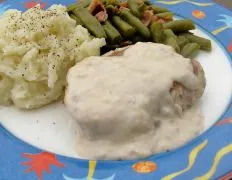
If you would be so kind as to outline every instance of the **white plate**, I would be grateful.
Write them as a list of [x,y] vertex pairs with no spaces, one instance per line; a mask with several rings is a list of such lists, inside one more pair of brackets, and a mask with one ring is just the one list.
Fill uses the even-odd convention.
[[[28,143],[40,148],[59,154],[74,157],[78,157],[75,150],[77,143],[75,138],[76,134],[75,122],[66,110],[64,105],[60,101],[60,103],[50,105],[41,109],[29,111],[24,111],[18,110],[13,107],[1,107],[0,112],[1,121],[4,127],[18,137]],[[220,46],[212,38],[212,52],[209,53],[201,51],[196,58],[202,65],[205,72],[207,85],[206,86],[205,92],[199,103],[203,112],[205,119],[205,129],[208,129],[213,123],[217,121],[225,110],[229,103],[232,90],[232,83],[231,79],[232,75],[232,71],[230,67],[230,63],[226,55]],[[211,39],[206,34],[199,30],[194,30],[195,34]]]

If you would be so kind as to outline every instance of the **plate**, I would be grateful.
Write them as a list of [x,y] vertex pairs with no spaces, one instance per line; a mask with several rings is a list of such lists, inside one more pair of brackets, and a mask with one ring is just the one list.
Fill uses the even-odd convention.
[[[210,53],[200,53],[197,59],[202,65],[206,73],[207,83],[206,89],[203,97],[199,104],[202,108],[205,119],[205,130],[201,135],[190,142],[175,150],[168,152],[154,155],[145,159],[126,161],[100,161],[86,160],[82,159],[76,155],[75,150],[76,143],[73,139],[75,133],[75,125],[66,111],[62,103],[54,104],[39,110],[27,112],[20,111],[13,108],[0,107],[0,180],[31,180],[35,179],[54,180],[144,180],[167,180],[178,179],[182,180],[191,179],[201,180],[218,179],[225,180],[232,177],[232,139],[231,135],[232,127],[232,18],[232,12],[216,4],[209,0],[155,0],[155,4],[166,7],[175,12],[178,18],[188,18],[193,20],[197,25],[196,34],[212,39],[213,51]],[[21,0],[19,1],[8,0],[0,2],[0,14],[9,9],[18,9],[23,11],[34,6],[39,3],[46,8],[53,4],[60,4],[67,5],[74,2],[74,0]]]

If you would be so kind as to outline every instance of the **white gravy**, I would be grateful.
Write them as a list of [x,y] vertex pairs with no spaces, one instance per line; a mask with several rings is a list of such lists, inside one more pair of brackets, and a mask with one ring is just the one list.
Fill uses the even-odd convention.
[[145,157],[160,152],[169,150],[177,147],[185,143],[193,138],[203,130],[203,118],[198,106],[194,106],[182,114],[179,114],[174,104],[169,91],[175,81],[179,82],[189,89],[194,91],[199,85],[199,80],[193,72],[193,68],[190,59],[186,59],[174,52],[172,48],[164,45],[151,43],[138,43],[125,51],[123,56],[113,57],[91,57],[87,58],[70,69],[67,77],[68,85],[65,97],[65,104],[76,121],[78,125],[78,131],[77,140],[78,142],[77,151],[80,156],[91,159],[132,159]]

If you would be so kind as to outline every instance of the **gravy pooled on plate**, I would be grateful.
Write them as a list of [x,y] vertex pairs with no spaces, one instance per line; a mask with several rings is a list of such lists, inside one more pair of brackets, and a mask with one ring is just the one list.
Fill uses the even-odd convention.
[[88,57],[70,69],[67,78],[68,84],[65,97],[65,103],[72,116],[74,117],[78,125],[78,133],[77,138],[78,142],[77,151],[79,156],[92,159],[132,159],[145,157],[160,152],[175,148],[190,140],[202,131],[203,127],[203,118],[198,107],[192,105],[203,93],[205,86],[205,80],[204,73],[199,63],[183,57],[175,52],[171,47],[160,44],[150,43],[138,43],[125,49],[119,49],[117,53],[111,52],[101,57]]

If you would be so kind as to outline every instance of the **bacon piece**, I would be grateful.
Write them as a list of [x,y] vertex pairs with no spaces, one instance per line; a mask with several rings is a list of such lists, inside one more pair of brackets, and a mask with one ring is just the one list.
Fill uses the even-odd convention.
[[102,1],[100,0],[92,0],[89,6],[88,5],[88,10],[91,14],[95,15],[100,12],[102,11],[106,12],[106,10]]
[[96,19],[100,22],[105,22],[108,18],[108,14],[106,12],[102,11],[99,12],[95,15]]
[[153,22],[158,20],[159,19],[158,16],[154,15],[153,15],[151,19],[151,23],[153,23]]
[[128,8],[128,3],[126,2],[121,2],[119,6],[121,7]]
[[160,22],[162,24],[166,23],[166,21],[162,19],[160,19],[156,22]]
[[141,19],[142,23],[146,26],[149,26],[152,21],[153,15],[154,15],[152,10],[145,10],[143,14]]

